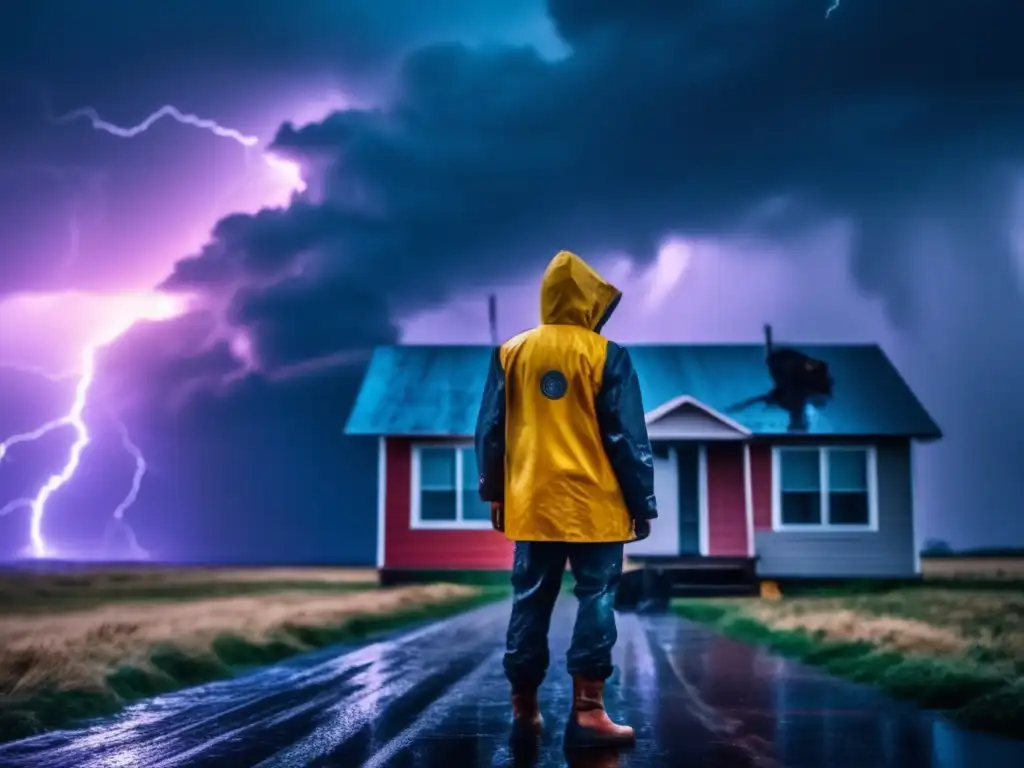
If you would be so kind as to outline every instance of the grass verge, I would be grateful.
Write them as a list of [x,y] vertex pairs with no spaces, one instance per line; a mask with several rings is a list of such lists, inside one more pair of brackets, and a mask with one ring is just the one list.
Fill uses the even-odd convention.
[[895,590],[891,592],[844,596],[786,598],[777,602],[754,600],[675,600],[673,610],[685,618],[704,624],[736,640],[768,647],[779,654],[805,662],[852,681],[876,686],[897,698],[912,700],[925,708],[939,710],[964,727],[1019,739],[1024,735],[1024,634],[1019,603],[1024,597],[1013,598],[1005,592],[968,594],[960,590]]
[[0,570],[0,604],[10,614],[47,614],[57,611],[85,610],[116,603],[171,602],[251,595],[262,595],[291,591],[331,593],[365,589],[376,585],[377,577],[374,569],[316,568],[192,568],[94,567],[70,565],[45,571],[21,569]]
[[[366,640],[369,636],[424,621],[440,619],[506,597],[507,589],[441,585],[426,585],[384,590],[364,590],[361,595],[351,595],[352,606],[345,606],[346,595],[287,593],[272,596],[219,599],[182,603],[187,618],[178,625],[166,617],[172,605],[110,606],[120,625],[89,618],[97,611],[61,614],[50,622],[63,621],[67,647],[55,650],[52,636],[33,634],[34,638],[47,638],[36,645],[22,641],[0,651],[0,742],[8,742],[53,729],[71,726],[82,719],[113,714],[134,701],[198,684],[229,678],[245,671],[330,645]],[[253,613],[254,625],[238,633],[215,628],[232,620],[232,608]],[[155,628],[121,615],[134,607],[146,613],[153,608],[165,615],[161,624]],[[289,608],[282,611],[267,602],[278,598]],[[21,618],[36,624],[44,620],[32,615]]]

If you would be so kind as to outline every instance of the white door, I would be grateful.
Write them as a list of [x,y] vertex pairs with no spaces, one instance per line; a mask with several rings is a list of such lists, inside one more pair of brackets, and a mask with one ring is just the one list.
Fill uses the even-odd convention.
[[677,453],[675,447],[670,447],[665,458],[654,457],[654,477],[655,493],[658,505],[658,518],[651,522],[651,535],[646,539],[626,546],[626,555],[679,555],[679,514],[678,491],[679,487]]

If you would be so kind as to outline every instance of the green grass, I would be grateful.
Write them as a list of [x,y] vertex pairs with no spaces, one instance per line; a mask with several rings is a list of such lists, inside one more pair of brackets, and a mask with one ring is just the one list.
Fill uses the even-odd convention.
[[0,696],[0,742],[9,742],[49,730],[68,727],[83,719],[114,714],[131,702],[195,685],[230,678],[256,667],[275,663],[308,651],[342,643],[354,643],[367,640],[370,636],[424,622],[443,618],[507,597],[508,589],[490,587],[472,596],[409,609],[391,615],[356,617],[339,626],[330,627],[290,626],[282,629],[279,636],[266,643],[257,643],[232,635],[224,635],[213,641],[212,654],[192,655],[170,644],[151,649],[148,667],[122,666],[109,674],[105,691],[45,689],[26,697]]
[[780,654],[821,668],[830,673],[858,683],[876,686],[897,698],[912,700],[925,708],[940,710],[965,727],[1017,738],[1024,734],[1024,667],[1016,666],[1016,675],[1009,671],[1004,658],[993,658],[976,649],[963,657],[941,657],[895,652],[862,640],[841,641],[825,639],[822,635],[801,630],[774,629],[744,614],[742,603],[682,600],[673,602],[673,610],[684,618],[710,626],[727,636],[743,642],[765,646]]

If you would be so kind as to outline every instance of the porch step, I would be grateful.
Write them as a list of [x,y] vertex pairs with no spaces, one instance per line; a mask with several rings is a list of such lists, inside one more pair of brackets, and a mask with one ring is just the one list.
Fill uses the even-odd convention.
[[646,557],[636,559],[640,567],[623,575],[616,598],[616,607],[620,610],[636,610],[639,605],[648,611],[653,604],[666,609],[672,597],[733,597],[755,596],[760,594],[754,558],[722,557]]

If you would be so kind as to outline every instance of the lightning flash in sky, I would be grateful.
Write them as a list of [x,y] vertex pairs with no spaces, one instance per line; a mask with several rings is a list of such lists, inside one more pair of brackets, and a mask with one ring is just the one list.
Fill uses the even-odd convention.
[[841,0],[832,0],[831,5],[827,9],[825,15],[826,19],[830,17],[832,13],[836,11],[840,8],[841,4]]
[[[169,118],[181,124],[201,129],[221,138],[229,139],[246,148],[256,146],[260,141],[258,137],[246,134],[232,127],[223,126],[216,121],[183,111],[173,105],[164,105],[134,126],[120,126],[103,119],[95,108],[87,106],[68,113],[57,119],[58,124],[83,119],[88,120],[92,128],[120,138],[131,139],[145,132],[164,117]],[[302,192],[305,188],[300,169],[297,164],[268,152],[263,154],[264,161],[271,169],[284,178],[295,191]]]
[[[171,319],[182,311],[181,303],[174,297],[148,293],[146,301],[140,304],[99,340],[86,346],[81,355],[81,365],[72,403],[67,413],[30,431],[11,436],[0,442],[0,465],[11,449],[20,444],[35,441],[56,430],[70,428],[75,436],[63,468],[49,477],[35,497],[18,499],[0,509],[0,517],[18,508],[30,509],[30,553],[36,557],[51,557],[54,553],[42,533],[47,503],[51,497],[71,480],[78,469],[84,451],[92,440],[85,414],[99,350],[119,337],[138,321]],[[135,125],[126,127],[104,120],[94,107],[86,107],[75,110],[57,119],[58,124],[87,119],[92,128],[123,139],[131,139],[144,133],[164,117],[206,131],[217,137],[231,140],[245,148],[257,146],[259,138],[166,104]],[[106,538],[108,542],[115,531],[122,530],[134,556],[146,556],[123,517],[136,499],[147,469],[146,459],[119,421],[123,447],[135,459],[135,470],[130,490],[114,511]],[[294,191],[300,193],[306,189],[298,164],[268,153],[263,153],[264,162]],[[22,366],[25,371],[42,374],[53,380],[58,377]]]
[[63,469],[49,478],[34,499],[20,499],[8,505],[0,513],[17,507],[28,506],[31,512],[30,522],[31,552],[35,557],[48,557],[51,553],[42,533],[42,523],[47,502],[52,495],[69,481],[77,469],[83,451],[90,441],[90,436],[83,416],[89,390],[93,380],[95,368],[95,348],[91,347],[86,349],[83,355],[81,376],[75,388],[74,399],[70,409],[64,416],[46,423],[32,431],[12,436],[0,444],[0,462],[12,447],[20,443],[34,441],[59,428],[70,427],[74,430],[75,438]]
[[259,141],[257,137],[246,135],[235,129],[222,126],[212,120],[201,118],[194,114],[183,112],[173,105],[165,105],[146,117],[142,122],[130,127],[121,127],[102,119],[95,108],[87,107],[75,110],[58,119],[58,122],[69,122],[83,118],[89,120],[93,128],[121,138],[132,138],[146,131],[164,117],[168,117],[182,124],[196,127],[210,132],[219,137],[228,138],[246,147],[255,146]]
[[[96,360],[99,350],[119,337],[137,322],[145,320],[156,321],[169,319],[179,314],[183,309],[181,301],[176,297],[150,293],[143,302],[136,302],[132,312],[124,317],[97,341],[86,346],[81,355],[81,365],[71,406],[65,414],[25,433],[16,434],[0,442],[0,465],[13,447],[19,444],[37,440],[58,429],[71,428],[75,437],[63,467],[48,478],[35,497],[14,500],[0,510],[0,517],[18,508],[28,508],[30,512],[30,554],[39,558],[54,556],[54,551],[46,542],[42,529],[47,504],[51,497],[71,480],[78,468],[84,450],[92,441],[85,415],[89,392],[95,377]],[[134,501],[145,470],[145,462],[137,448],[123,430],[123,443],[136,460],[136,471],[131,490],[128,495],[115,511],[115,519],[122,520],[125,511]],[[61,376],[48,376],[56,380]]]
[[123,448],[133,457],[135,464],[131,485],[128,493],[115,509],[105,537],[105,550],[109,551],[111,540],[118,530],[122,531],[127,540],[129,551],[133,559],[148,559],[149,553],[140,546],[132,528],[124,520],[125,512],[133,505],[137,497],[147,470],[147,464],[144,456],[139,448],[132,440],[123,422],[117,421]]

